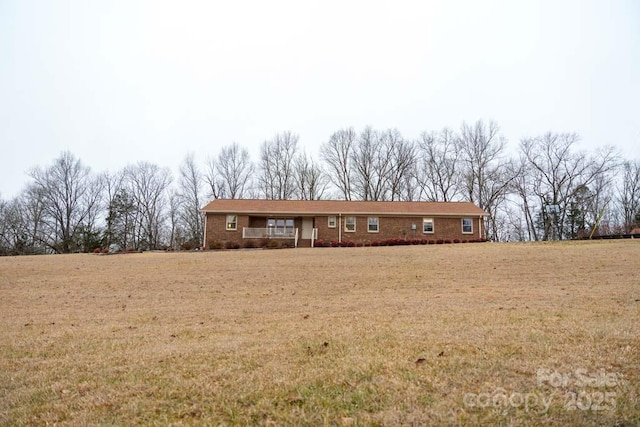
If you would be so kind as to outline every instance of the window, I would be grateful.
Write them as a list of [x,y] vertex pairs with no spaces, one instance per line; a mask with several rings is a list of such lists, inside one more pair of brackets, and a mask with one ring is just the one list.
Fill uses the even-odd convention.
[[434,233],[434,222],[433,218],[424,218],[423,221],[423,233]]
[[294,219],[286,219],[285,222],[285,234],[289,235],[293,235],[294,233]]
[[294,235],[294,218],[267,218],[267,234],[270,236],[290,236]]
[[473,233],[473,222],[471,218],[463,218],[462,221],[462,233],[466,234],[470,234]]
[[368,232],[376,232],[376,234],[379,230],[379,218],[377,217],[368,217]]
[[349,216],[345,217],[345,231],[348,232],[355,232],[356,230],[356,217],[354,216]]
[[226,230],[232,231],[237,230],[237,215],[227,215],[226,220]]
[[329,216],[328,219],[328,228],[336,228],[336,216]]

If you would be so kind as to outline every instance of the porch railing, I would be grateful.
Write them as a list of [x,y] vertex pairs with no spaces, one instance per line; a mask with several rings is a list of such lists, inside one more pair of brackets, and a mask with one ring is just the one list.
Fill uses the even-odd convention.
[[257,228],[243,227],[243,239],[269,238],[278,239],[294,239],[298,233],[298,229],[296,228],[276,229],[274,228]]
[[[261,239],[265,238],[272,239],[293,239],[295,247],[298,247],[299,233],[299,228],[293,228],[277,229],[273,228],[259,228],[243,227],[242,238],[245,239]],[[313,227],[312,231],[311,244],[312,248],[315,240],[317,240],[318,229]]]

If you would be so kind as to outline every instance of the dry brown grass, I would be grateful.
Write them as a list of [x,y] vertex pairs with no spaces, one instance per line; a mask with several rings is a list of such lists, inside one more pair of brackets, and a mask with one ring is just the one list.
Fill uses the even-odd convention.
[[[640,377],[640,241],[602,241],[546,244],[470,244],[400,247],[233,251],[198,253],[151,253],[115,256],[80,255],[0,258],[0,424],[122,425],[208,424],[341,425],[593,424],[636,425],[640,422],[638,398]],[[608,385],[579,383],[576,371],[594,376],[602,373],[616,376]],[[539,368],[567,376],[563,385],[536,382]],[[502,389],[509,399],[496,406],[478,407],[472,397],[496,397]],[[616,393],[594,409],[599,393]],[[552,400],[546,411],[540,399],[534,406],[532,398]],[[519,405],[520,397],[529,399],[530,407]],[[571,393],[582,399],[572,406]]]

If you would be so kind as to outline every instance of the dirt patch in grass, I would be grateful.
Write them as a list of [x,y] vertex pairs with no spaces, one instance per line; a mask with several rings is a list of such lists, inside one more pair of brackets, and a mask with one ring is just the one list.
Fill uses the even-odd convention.
[[639,396],[640,386],[640,243],[634,240],[535,244],[483,244],[189,253],[149,253],[120,256],[80,255],[0,258],[0,424],[265,424],[286,425],[528,424],[637,425],[640,421]]

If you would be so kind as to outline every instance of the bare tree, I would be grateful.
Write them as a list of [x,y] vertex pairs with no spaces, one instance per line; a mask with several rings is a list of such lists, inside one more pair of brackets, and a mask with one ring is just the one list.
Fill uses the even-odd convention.
[[246,148],[240,147],[236,142],[226,147],[222,147],[216,159],[210,159],[208,163],[208,169],[205,175],[205,179],[208,185],[210,196],[214,198],[225,198],[238,199],[245,198],[251,186],[251,182],[255,169],[248,152]]
[[171,248],[175,248],[177,249],[183,247],[185,244],[190,245],[192,240],[188,238],[188,234],[183,227],[184,223],[182,217],[181,217],[185,208],[183,202],[182,194],[177,190],[175,190],[170,192],[168,199],[168,209],[167,213],[168,223],[168,243]]
[[622,180],[621,187],[618,191],[618,202],[622,215],[622,224],[624,232],[628,233],[640,223],[640,161],[636,160],[634,161],[625,161],[622,165]]
[[458,138],[451,129],[445,128],[438,133],[429,133],[425,132],[421,135],[418,145],[419,156],[417,180],[424,198],[429,201],[451,201],[459,197],[460,187],[460,169],[459,162],[460,152],[457,146]]
[[390,197],[389,181],[393,167],[391,154],[394,144],[401,140],[400,134],[395,129],[384,132],[379,132],[370,127],[366,127],[360,134],[352,151],[350,160],[353,168],[352,188],[354,193],[359,199],[379,201],[386,200]]
[[28,234],[27,219],[23,214],[20,197],[9,201],[0,199],[0,255],[17,255],[33,253],[38,253],[35,249],[37,246],[32,236]]
[[82,165],[81,161],[73,156],[70,152],[64,152],[51,166],[45,169],[36,166],[29,175],[33,178],[33,187],[43,202],[45,210],[44,221],[50,234],[44,238],[48,247],[56,252],[67,253],[78,250],[87,250],[92,248],[84,248],[82,240],[86,238],[88,234],[95,234],[95,218],[100,208],[102,184],[101,179],[92,175],[89,168]]
[[213,158],[209,158],[207,162],[207,169],[204,175],[204,177],[207,187],[207,193],[209,198],[217,199],[226,198],[227,196],[227,187],[222,176],[221,175],[217,163],[217,159]]
[[11,235],[11,228],[9,222],[9,203],[0,197],[0,255],[6,255],[10,254],[10,249],[13,245]]
[[261,191],[265,198],[273,200],[287,200],[293,197],[295,188],[294,181],[294,160],[298,147],[298,136],[288,131],[278,134],[276,134],[272,140],[264,142],[261,147],[261,153],[259,167],[258,180]]
[[506,207],[505,219],[507,222],[507,231],[506,241],[532,241],[527,224],[523,222],[524,218],[521,210],[517,204],[507,204]]
[[[525,194],[531,219],[535,211],[537,218],[529,225],[539,230],[532,230],[532,234],[536,239],[547,240],[574,237],[581,225],[587,224],[583,219],[577,221],[575,209],[579,209],[582,216],[585,211],[585,205],[590,197],[591,187],[600,191],[606,188],[607,180],[605,176],[617,166],[616,156],[613,149],[607,148],[592,156],[573,150],[579,139],[578,135],[567,133],[562,134],[548,133],[541,136],[522,140],[521,145],[521,155],[524,177],[519,180],[522,188],[518,191],[521,197]],[[602,205],[601,201],[597,203],[596,210]],[[573,221],[573,226],[565,226]]]
[[636,160],[627,160],[622,163],[622,173],[621,180],[618,185],[616,204],[619,210],[620,216],[620,223],[621,231],[628,233],[640,224],[640,161]]
[[497,239],[501,233],[498,226],[502,221],[498,220],[500,206],[506,199],[506,195],[510,189],[510,185],[514,177],[510,175],[508,163],[503,157],[506,141],[499,133],[499,127],[496,122],[491,122],[486,126],[482,120],[476,122],[473,126],[463,123],[457,145],[460,152],[460,160],[463,167],[461,171],[462,181],[462,187],[467,200],[474,203],[484,210],[489,214],[486,221],[486,237],[490,239]]
[[193,154],[188,154],[181,165],[179,171],[179,200],[180,204],[179,211],[179,217],[187,235],[185,243],[192,247],[201,247],[202,245],[204,222],[204,217],[200,210],[203,205],[202,189],[203,177],[195,161]]
[[[534,195],[531,191],[536,185],[536,177],[533,173],[531,166],[521,153],[519,159],[511,163],[509,173],[514,178],[511,184],[513,191],[517,201],[515,202],[519,207],[521,215],[516,221],[516,213],[511,213],[511,222],[521,240],[539,240],[538,223],[536,214],[538,206]],[[524,227],[522,224],[522,218],[525,222]]]
[[328,185],[328,180],[321,166],[303,152],[298,155],[294,162],[294,179],[297,198],[304,200],[317,200],[321,199]]
[[104,193],[105,180],[107,176],[105,173],[93,174],[87,185],[88,190],[83,197],[83,204],[88,207],[86,216],[81,225],[81,235],[79,236],[82,240],[80,244],[84,251],[88,251],[93,250],[102,246],[103,225],[102,218],[105,206]]
[[[594,157],[590,158],[591,165],[585,177],[589,179],[588,183],[577,187],[569,201],[569,208],[566,221],[564,235],[568,237],[574,238],[591,231],[598,234],[611,234],[613,227],[613,215],[611,215],[612,201],[614,197],[613,180],[614,176],[613,172],[617,169],[616,155],[611,151],[611,157],[606,151],[610,149],[605,148],[597,153]],[[602,154],[607,160],[605,165],[600,165],[599,159]]]
[[353,128],[345,128],[332,134],[329,141],[322,144],[321,149],[321,156],[330,171],[328,175],[330,180],[338,189],[345,200],[352,200],[352,187],[351,183],[352,179],[351,160],[353,148],[357,137]]
[[[539,218],[536,224],[538,228],[542,227],[541,233],[533,233],[538,239],[547,240],[555,238],[560,232],[559,224],[563,222],[566,215],[566,205],[570,195],[575,189],[576,181],[586,170],[586,166],[582,161],[581,156],[575,156],[572,149],[579,139],[577,134],[556,134],[548,133],[540,137],[524,139],[521,143],[521,151],[528,166],[526,170],[531,175],[527,184],[531,187],[525,190],[528,194],[532,194],[536,199],[536,208]],[[562,202],[565,206],[561,207]]]
[[19,254],[40,253],[45,253],[56,252],[50,247],[51,237],[51,232],[47,218],[47,207],[43,189],[31,183],[30,183],[16,200],[14,204],[16,211],[16,224],[19,224],[20,247]]
[[391,162],[391,166],[389,170],[387,179],[390,201],[407,200],[407,195],[413,193],[406,188],[413,186],[411,181],[415,175],[414,173],[416,165],[416,146],[413,141],[405,140],[397,129],[389,129],[382,134]]
[[420,189],[419,184],[417,179],[418,175],[418,169],[417,158],[413,166],[407,171],[407,175],[404,176],[399,200],[408,201],[415,201],[420,200]]
[[352,128],[342,129],[331,135],[330,139],[321,145],[321,156],[328,169],[329,180],[339,191],[344,199],[349,200],[357,199],[364,200],[413,200],[415,193],[416,148],[414,143],[404,139],[398,129],[388,129],[384,131],[377,131],[367,126],[358,136]]
[[126,176],[127,190],[132,197],[138,213],[138,219],[135,245],[140,249],[158,249],[161,245],[161,237],[167,201],[167,192],[172,180],[170,172],[167,168],[161,168],[156,165],[145,162],[140,162],[125,169]]
[[34,210],[35,216],[31,216],[31,212],[27,203],[31,202],[27,197],[27,190],[19,196],[9,201],[0,200],[0,255],[14,255],[37,254],[46,252],[47,248],[42,243],[42,237],[44,233],[42,226],[42,219],[44,212],[42,201],[38,199]]

